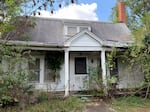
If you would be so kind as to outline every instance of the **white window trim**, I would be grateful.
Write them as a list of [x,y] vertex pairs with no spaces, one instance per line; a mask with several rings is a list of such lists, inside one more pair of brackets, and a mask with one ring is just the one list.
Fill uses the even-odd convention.
[[91,27],[86,25],[85,26],[83,25],[75,26],[77,25],[65,25],[64,28],[64,34],[66,38],[70,37],[71,35],[68,34],[68,27],[76,27],[77,31],[76,33],[79,33],[80,31],[80,27],[87,27],[89,31],[91,31]]

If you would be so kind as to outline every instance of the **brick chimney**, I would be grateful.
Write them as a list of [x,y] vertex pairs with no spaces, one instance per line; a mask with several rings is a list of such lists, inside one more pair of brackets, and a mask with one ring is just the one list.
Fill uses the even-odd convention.
[[126,23],[126,13],[125,2],[121,1],[118,3],[118,22],[121,22]]

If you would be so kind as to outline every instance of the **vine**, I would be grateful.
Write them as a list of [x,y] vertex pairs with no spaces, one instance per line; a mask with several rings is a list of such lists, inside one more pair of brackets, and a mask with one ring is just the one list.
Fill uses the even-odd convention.
[[58,72],[61,68],[61,66],[63,63],[63,56],[64,58],[63,52],[57,51],[50,51],[52,52],[47,52],[46,55],[46,59],[49,70],[50,69],[54,72],[54,76],[55,78],[59,78],[60,77]]

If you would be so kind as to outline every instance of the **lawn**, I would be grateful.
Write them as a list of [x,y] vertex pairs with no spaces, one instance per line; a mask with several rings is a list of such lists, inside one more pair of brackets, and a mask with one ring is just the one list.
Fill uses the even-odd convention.
[[117,98],[113,100],[112,101],[111,107],[118,112],[150,112],[150,99],[148,100],[149,99],[145,99],[138,97],[133,96],[131,97],[125,97]]
[[[44,100],[41,100],[41,102],[33,105],[29,105],[23,110],[25,111],[20,111],[18,107],[16,106],[11,107],[7,108],[0,108],[0,112],[83,112],[85,105],[87,105],[87,103],[82,100],[80,99],[82,98],[74,97],[70,97],[66,99],[58,98],[54,98],[48,101]],[[146,100],[142,98],[133,96],[135,97],[124,97],[116,98],[112,100],[111,99],[110,107],[118,112],[150,112],[150,100]],[[109,106],[107,107],[106,105],[102,105],[103,103],[105,104],[105,102],[102,101],[102,102],[97,101],[92,104],[92,102],[87,102],[90,103],[91,103],[90,108],[96,109],[99,110],[100,109],[104,110],[101,108],[106,108],[107,111],[109,107]],[[99,107],[94,105],[96,104],[94,103],[100,104]],[[108,102],[107,104],[109,104]]]
[[[40,103],[34,105],[30,105],[25,108],[23,112],[82,112],[83,107],[83,103],[82,102],[79,98],[74,97],[70,97],[66,99],[61,99],[59,98],[53,99],[49,101],[44,101]],[[18,109],[20,108],[14,107],[8,107],[10,108],[4,109],[0,108],[0,112],[22,112]]]

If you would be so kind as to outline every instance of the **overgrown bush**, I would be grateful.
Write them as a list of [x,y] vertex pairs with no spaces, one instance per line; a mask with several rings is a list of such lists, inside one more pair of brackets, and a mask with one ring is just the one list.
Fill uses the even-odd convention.
[[3,107],[8,105],[6,104],[10,104],[14,105],[11,103],[19,102],[19,105],[21,108],[24,107],[24,103],[25,103],[27,98],[29,94],[31,94],[33,90],[33,86],[29,85],[29,73],[27,69],[23,65],[29,61],[32,57],[30,55],[30,51],[26,50],[25,50],[23,46],[9,46],[4,45],[0,46],[0,55],[2,59],[1,63],[0,64],[0,105]]
[[105,86],[104,86],[101,73],[102,71],[100,67],[90,67],[89,70],[89,79],[86,83],[85,85],[89,86],[89,89],[92,95],[97,96],[104,96],[104,90]]
[[148,34],[144,36],[146,37],[141,40],[141,44],[137,43],[135,43],[131,46],[128,49],[123,55],[124,59],[130,63],[130,67],[132,68],[136,66],[136,68],[141,70],[143,74],[140,75],[143,75],[144,73],[144,79],[146,79],[142,82],[141,86],[142,85],[140,89],[142,90],[142,89],[146,90],[145,94],[145,98],[148,98],[150,91],[150,33],[148,33]]
[[112,95],[113,88],[114,90],[113,84],[116,83],[117,79],[116,77],[108,77],[106,78],[107,82],[107,85],[104,84],[102,77],[102,69],[99,67],[90,67],[89,70],[89,80],[85,80],[85,82],[84,80],[85,86],[89,86],[85,88],[89,88],[90,91],[92,95],[100,97],[112,96],[113,94]]

